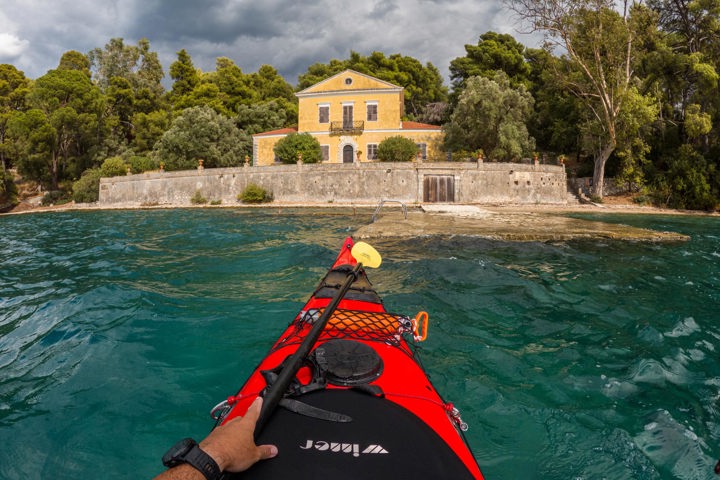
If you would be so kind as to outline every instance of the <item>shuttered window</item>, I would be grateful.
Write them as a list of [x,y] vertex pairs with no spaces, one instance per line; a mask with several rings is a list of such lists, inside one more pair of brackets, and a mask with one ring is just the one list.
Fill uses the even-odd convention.
[[322,105],[318,107],[319,121],[319,123],[329,123],[329,111],[330,107],[326,105]]
[[377,121],[378,117],[378,105],[375,103],[368,103],[367,106],[367,121]]

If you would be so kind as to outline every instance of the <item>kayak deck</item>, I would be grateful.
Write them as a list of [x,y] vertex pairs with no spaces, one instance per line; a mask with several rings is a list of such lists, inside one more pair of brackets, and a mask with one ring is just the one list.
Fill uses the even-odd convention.
[[[318,478],[322,474],[333,478],[483,478],[460,429],[463,424],[453,406],[442,399],[428,378],[418,359],[413,344],[413,322],[409,317],[387,313],[362,268],[336,310],[332,315],[281,404],[270,418],[257,439],[260,443],[272,443],[278,446],[279,454],[275,459],[257,464],[242,474],[242,478]],[[289,325],[234,398],[235,403],[222,422],[244,414],[250,404],[276,377],[286,359],[296,351],[356,263],[349,254],[353,239],[347,238],[336,262],[323,279],[306,305]]]

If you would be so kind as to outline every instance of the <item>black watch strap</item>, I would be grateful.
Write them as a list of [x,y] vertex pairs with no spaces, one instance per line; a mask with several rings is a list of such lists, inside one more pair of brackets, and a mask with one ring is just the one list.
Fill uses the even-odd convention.
[[222,476],[222,473],[218,465],[212,457],[211,457],[196,444],[185,455],[183,459],[184,462],[189,464],[202,473],[207,480],[220,480]]

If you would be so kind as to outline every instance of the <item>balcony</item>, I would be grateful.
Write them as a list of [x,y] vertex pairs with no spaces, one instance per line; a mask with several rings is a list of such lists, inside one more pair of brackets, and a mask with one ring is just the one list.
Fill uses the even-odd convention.
[[330,123],[330,128],[329,133],[332,135],[359,135],[363,133],[364,129],[364,121],[354,121],[350,122],[346,121],[334,121]]

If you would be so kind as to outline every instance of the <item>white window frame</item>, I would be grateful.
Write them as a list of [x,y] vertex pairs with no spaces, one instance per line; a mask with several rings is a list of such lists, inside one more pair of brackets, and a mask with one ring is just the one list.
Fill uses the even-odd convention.
[[[367,160],[371,161],[373,160],[377,160],[377,154],[378,144],[368,144],[366,145],[367,153]],[[374,156],[370,153],[374,151]]]

